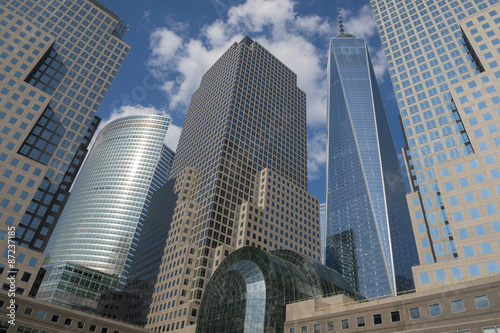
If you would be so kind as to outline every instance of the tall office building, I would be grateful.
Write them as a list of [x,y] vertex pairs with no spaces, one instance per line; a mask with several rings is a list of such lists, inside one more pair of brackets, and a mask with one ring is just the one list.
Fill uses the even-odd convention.
[[320,206],[320,224],[321,244],[321,261],[324,265],[325,261],[325,257],[326,237],[326,203],[321,203]]
[[320,260],[319,200],[307,193],[306,150],[306,114],[305,93],[297,87],[296,74],[260,45],[246,36],[240,43],[234,43],[204,75],[199,88],[193,94],[179,142],[170,180],[154,196],[130,275],[127,290],[135,291],[141,295],[131,307],[128,320],[155,330],[173,331],[196,323],[201,298],[205,288],[214,271],[224,258],[236,249],[245,246],[255,246],[268,250],[285,248],[291,249],[315,260]]
[[[44,256],[39,252],[45,245],[53,217],[61,211],[68,184],[75,175],[70,164],[78,163],[74,158],[86,137],[91,136],[96,112],[108,90],[128,52],[129,48],[122,40],[127,28],[116,15],[94,0],[51,0],[47,1],[4,1],[0,3],[0,55],[2,63],[0,69],[0,222],[0,250],[2,254],[0,270],[7,275],[7,233],[9,229],[25,228],[18,231],[19,243],[27,248],[18,246],[16,251],[17,287],[17,293],[28,293],[39,272]],[[45,198],[40,205],[40,194]],[[53,201],[55,193],[60,200]]]
[[497,0],[455,1],[404,1],[372,0],[371,2],[395,91],[406,141],[405,153],[412,192],[407,197],[421,265],[412,268],[417,287],[464,278],[468,278],[499,271],[500,243],[500,195],[500,171],[499,166],[500,136],[498,132],[500,93],[498,64],[500,60],[498,53],[500,17],[500,7]]
[[326,264],[343,274],[352,285],[367,298],[391,294],[413,288],[411,266],[417,263],[417,257],[407,205],[405,199],[406,190],[383,104],[367,48],[365,39],[344,33],[339,9],[340,35],[330,40],[328,71],[328,85],[327,114],[328,121],[327,168],[327,236]]
[[[166,182],[174,154],[164,144],[170,119],[162,116],[148,115],[137,115],[117,119],[109,123],[101,130],[76,182],[45,252],[47,259],[45,265],[47,272],[37,297],[44,300],[75,307],[96,308],[102,289],[123,289],[137,245],[152,194]],[[81,271],[93,270],[107,274],[108,284],[96,290],[84,283],[86,275],[78,272],[74,265],[82,267]],[[79,278],[68,279],[60,272],[65,271]]]
[[72,161],[64,175],[63,180],[59,186],[54,186],[49,180],[45,178],[37,190],[32,201],[29,206],[16,229],[16,241],[21,246],[31,248],[43,252],[50,238],[65,205],[69,197],[71,187],[87,155],[89,146],[102,118],[95,116],[87,132],[74,156]]

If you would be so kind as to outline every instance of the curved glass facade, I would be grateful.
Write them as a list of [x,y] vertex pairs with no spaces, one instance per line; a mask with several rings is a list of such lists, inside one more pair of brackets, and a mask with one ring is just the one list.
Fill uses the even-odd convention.
[[47,266],[65,262],[71,262],[109,274],[121,277],[120,287],[122,287],[128,272],[148,204],[148,197],[165,182],[168,175],[172,153],[163,145],[170,119],[165,117],[152,115],[140,115],[121,118],[111,122],[101,130],[77,180],[67,203],[45,252],[48,256]]
[[255,247],[244,247],[230,254],[216,271],[207,286],[200,309],[196,332],[223,332],[227,333],[238,332],[252,333],[263,332],[283,332],[286,303],[313,298],[318,298],[336,293],[344,293],[356,299],[362,299],[339,273],[299,253],[288,250],[279,250],[269,253]]

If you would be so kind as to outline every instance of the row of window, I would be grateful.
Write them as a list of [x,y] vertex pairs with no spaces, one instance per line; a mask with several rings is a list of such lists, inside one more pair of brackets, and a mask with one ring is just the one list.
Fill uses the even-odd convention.
[[[475,305],[477,310],[488,308],[490,307],[489,301],[486,295],[473,297]],[[465,307],[462,299],[450,301],[452,313],[460,313],[465,311]],[[440,316],[442,315],[442,308],[440,303],[439,303],[429,305],[429,312],[431,317]],[[410,320],[416,320],[421,318],[420,307],[415,307],[408,310]],[[401,315],[400,311],[391,311],[390,313],[391,323],[396,323],[401,322]],[[366,327],[368,323],[364,316],[361,316],[356,318],[355,324],[357,328]],[[341,330],[346,330],[353,327],[349,319],[343,319],[339,321]],[[372,325],[383,325],[382,314],[374,314],[372,317]],[[335,330],[335,321],[326,322],[326,331],[330,332]],[[312,333],[321,333],[321,324],[314,324]],[[308,333],[308,326],[301,326],[300,333]],[[290,328],[288,333],[298,333],[295,328]],[[460,331],[457,333],[465,332],[469,332],[467,331]],[[489,333],[491,331],[484,331]]]
[[[71,318],[68,317],[64,318],[64,322],[60,315],[53,314],[51,318],[46,311],[39,310],[37,316],[37,320],[47,320],[50,318],[50,322],[57,323],[62,322],[69,328],[72,324],[76,323],[75,327],[82,330],[88,326],[88,332],[97,332],[97,325],[93,324],[87,325],[86,326],[84,321],[75,321]],[[24,310],[23,314],[27,316],[32,316],[34,309],[27,307]],[[19,326],[16,332],[33,332],[30,330],[25,330],[25,326]],[[102,327],[99,333],[112,333],[108,328]],[[6,302],[0,299],[0,308],[3,308]],[[114,330],[113,333],[119,333],[119,330]],[[16,305],[16,312],[18,311],[19,305]]]

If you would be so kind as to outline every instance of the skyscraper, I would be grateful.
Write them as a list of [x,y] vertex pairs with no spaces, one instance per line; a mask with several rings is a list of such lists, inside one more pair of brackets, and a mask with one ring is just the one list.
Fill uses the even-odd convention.
[[320,223],[321,243],[321,261],[324,265],[325,262],[326,240],[326,234],[327,230],[326,225],[326,203],[322,203],[321,205],[320,203]]
[[395,91],[406,141],[405,155],[412,193],[407,196],[421,265],[413,268],[416,285],[420,287],[441,282],[498,272],[500,252],[499,193],[500,186],[498,116],[498,105],[500,101],[498,64],[500,60],[497,51],[499,41],[500,7],[497,0],[455,1],[406,1],[372,0],[371,2]]
[[330,40],[328,71],[328,98],[327,102],[328,132],[327,165],[327,249],[326,264],[343,274],[352,285],[359,288],[359,292],[367,297],[386,295],[412,288],[411,265],[418,263],[405,196],[405,186],[384,108],[372,66],[365,39],[344,33],[339,11],[340,26],[341,34]]
[[235,249],[246,246],[256,246],[266,250],[286,248],[320,261],[319,201],[307,192],[306,151],[306,114],[305,93],[297,87],[295,74],[261,45],[246,37],[239,43],[234,43],[204,75],[199,88],[193,94],[179,142],[170,180],[154,196],[132,267],[127,290],[137,291],[140,296],[133,306],[128,320],[155,330],[175,330],[196,323],[200,301],[206,285],[218,265]]
[[[38,298],[69,305],[76,306],[78,302],[71,302],[70,297],[64,294],[82,294],[72,291],[79,287],[83,289],[93,289],[83,283],[67,282],[58,272],[69,263],[102,272],[114,277],[110,278],[108,288],[123,289],[135,251],[152,195],[167,179],[174,154],[164,144],[170,119],[162,116],[148,115],[137,115],[117,119],[109,123],[101,130],[76,182],[45,252],[47,256],[47,273],[41,286]],[[93,303],[81,302],[86,307],[92,304],[97,305],[97,299]]]
[[[0,54],[3,64],[0,69],[0,119],[2,123],[0,133],[0,238],[6,240],[8,228],[18,228],[19,244],[30,248],[17,247],[16,253],[18,274],[17,293],[27,293],[35,281],[44,257],[39,251],[44,247],[55,217],[62,208],[61,204],[67,194],[67,185],[76,174],[71,168],[79,165],[75,157],[85,137],[90,138],[93,132],[95,114],[108,90],[130,48],[122,41],[127,28],[115,14],[94,0],[63,1],[53,0],[49,1],[5,1],[0,4]],[[8,252],[7,241],[2,241],[0,245],[2,272],[7,262]],[[40,195],[45,197],[40,205]],[[60,200],[53,200],[55,193]]]

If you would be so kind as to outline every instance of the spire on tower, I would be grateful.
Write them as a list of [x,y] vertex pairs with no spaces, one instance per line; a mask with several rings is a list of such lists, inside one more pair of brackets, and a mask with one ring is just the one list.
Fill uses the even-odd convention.
[[344,34],[344,31],[342,19],[340,8],[339,6],[338,9],[338,16],[340,32],[341,35]]

